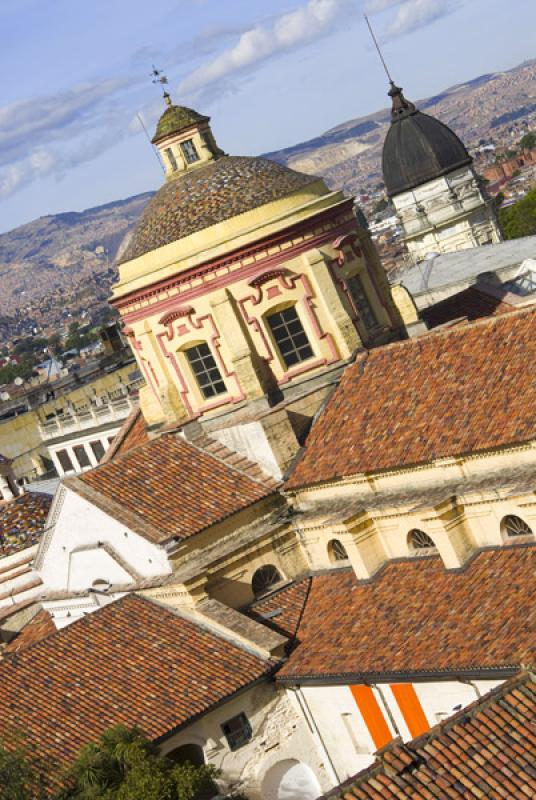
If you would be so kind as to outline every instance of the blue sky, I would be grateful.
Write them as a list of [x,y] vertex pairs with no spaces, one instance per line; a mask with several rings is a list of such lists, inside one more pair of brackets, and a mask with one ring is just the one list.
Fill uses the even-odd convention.
[[394,77],[414,100],[486,72],[506,69],[535,56],[536,3],[531,0],[267,0],[27,0],[0,0],[0,75],[0,232],[43,215],[66,210],[79,210],[158,187],[162,180],[159,166],[138,123],[136,113],[141,113],[151,133],[164,106],[149,76],[153,62],[167,73],[173,99],[211,115],[216,138],[227,152],[252,155],[284,147],[313,136],[352,117],[370,113],[386,105],[386,82],[361,15],[369,13]]

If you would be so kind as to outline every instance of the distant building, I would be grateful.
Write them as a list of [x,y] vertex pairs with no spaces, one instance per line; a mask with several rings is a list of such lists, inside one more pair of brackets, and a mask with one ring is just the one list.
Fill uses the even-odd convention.
[[392,99],[392,112],[391,125],[383,147],[382,166],[387,193],[392,200],[403,229],[405,241],[412,263],[421,262],[429,252],[443,253],[470,248],[501,241],[502,237],[492,205],[484,196],[470,155],[456,134],[440,121],[420,111],[403,96],[402,89],[392,83],[389,93]]
[[402,272],[397,278],[411,294],[418,309],[422,310],[453,296],[475,284],[484,282],[499,285],[512,280],[529,271],[534,271],[533,262],[536,258],[536,236],[530,236],[498,243],[484,248],[442,254],[432,253],[422,262]]

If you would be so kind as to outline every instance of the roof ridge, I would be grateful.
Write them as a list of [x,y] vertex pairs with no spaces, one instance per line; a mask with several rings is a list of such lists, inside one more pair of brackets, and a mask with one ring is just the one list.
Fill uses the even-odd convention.
[[[536,677],[530,669],[522,669],[519,673],[491,690],[475,701],[421,735],[405,743],[398,736],[377,752],[374,762],[321,796],[331,800],[369,795],[367,789],[371,781],[377,782],[380,775],[384,775],[389,781],[389,786],[383,787],[389,792],[385,796],[382,791],[374,797],[391,797],[390,789],[392,781],[399,789],[412,788],[405,781],[421,769],[429,769],[432,778],[443,773],[438,767],[435,750],[431,753],[425,745],[430,745],[444,737],[448,737],[450,731],[457,726],[463,725],[464,719],[473,719],[479,712],[484,713],[487,708],[494,705],[501,705],[511,693],[520,687],[528,687],[535,685]],[[519,714],[517,708],[509,707],[509,714],[517,720],[523,722],[523,715]],[[399,758],[400,767],[394,760],[397,755],[405,754],[409,762]],[[389,763],[389,756],[393,756],[393,763]],[[456,797],[463,796],[456,793]]]
[[97,467],[107,463],[113,459],[117,451],[123,443],[142,413],[140,405],[138,403],[136,406],[125,419],[120,429],[114,438],[112,444],[105,453],[102,459],[98,462]]
[[448,732],[464,718],[484,710],[496,701],[496,697],[503,698],[518,686],[536,682],[536,676],[532,671],[532,667],[521,665],[521,669],[517,674],[504,681],[452,715],[438,723],[427,731],[411,740],[408,744],[412,751],[421,746],[421,742],[426,743],[440,735]]
[[514,317],[523,315],[536,314],[536,304],[517,308],[507,314],[488,316],[467,322],[467,324],[448,327],[432,328],[422,335],[387,343],[378,347],[358,352],[356,358],[352,363],[348,365],[347,370],[351,370],[354,365],[364,358],[367,353],[371,356],[382,353],[388,350],[420,345],[424,342],[430,341],[432,337],[436,337],[462,335],[476,327],[481,326],[491,326],[497,324],[506,324],[511,321]]

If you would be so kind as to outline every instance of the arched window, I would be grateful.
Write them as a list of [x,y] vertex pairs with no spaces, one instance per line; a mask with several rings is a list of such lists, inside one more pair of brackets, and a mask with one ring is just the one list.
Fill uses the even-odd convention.
[[265,565],[256,570],[252,578],[252,590],[255,597],[259,597],[267,592],[282,580],[280,573],[274,565]]
[[503,535],[507,538],[513,538],[523,536],[529,536],[534,533],[528,524],[524,520],[517,516],[513,515],[506,515],[502,521],[501,526]]
[[344,546],[340,541],[336,539],[332,539],[328,544],[328,554],[331,561],[334,562],[343,561],[348,559],[348,554]]
[[408,544],[410,551],[414,554],[423,554],[432,550],[435,550],[435,543],[428,534],[418,529],[412,529],[408,535]]

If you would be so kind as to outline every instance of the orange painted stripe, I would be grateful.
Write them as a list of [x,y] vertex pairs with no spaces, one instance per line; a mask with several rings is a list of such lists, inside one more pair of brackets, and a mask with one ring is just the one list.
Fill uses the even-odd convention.
[[356,703],[374,742],[377,749],[381,748],[391,741],[393,737],[388,725],[371,687],[363,685],[350,685],[350,689]]
[[410,732],[413,738],[429,730],[429,725],[418,697],[412,684],[391,684],[390,687]]

